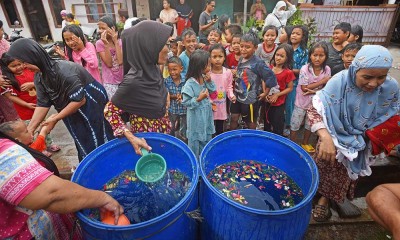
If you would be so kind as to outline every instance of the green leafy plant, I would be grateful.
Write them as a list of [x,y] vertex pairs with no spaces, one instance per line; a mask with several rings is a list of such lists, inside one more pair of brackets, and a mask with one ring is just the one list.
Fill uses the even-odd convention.
[[290,26],[303,25],[307,27],[309,32],[308,41],[308,47],[309,47],[315,42],[315,38],[317,35],[317,23],[315,18],[307,17],[309,18],[303,19],[302,15],[302,11],[298,8],[296,12],[288,19],[287,25]]
[[259,38],[262,39],[262,31],[264,24],[264,20],[258,20],[252,17],[250,17],[246,22],[246,24],[242,26],[242,29],[244,33],[248,32],[251,28],[252,29],[256,30]]

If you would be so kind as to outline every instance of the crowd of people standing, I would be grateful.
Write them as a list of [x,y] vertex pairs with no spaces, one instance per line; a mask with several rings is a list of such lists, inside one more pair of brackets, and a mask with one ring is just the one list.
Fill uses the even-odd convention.
[[[56,46],[55,50],[65,60],[53,60],[36,41],[28,39],[17,40],[10,46],[0,38],[2,77],[0,81],[2,103],[0,107],[1,162],[5,166],[15,166],[15,157],[24,156],[15,168],[21,177],[33,170],[38,181],[10,196],[8,190],[0,187],[0,205],[10,216],[17,211],[15,206],[33,210],[44,209],[43,214],[54,212],[61,214],[89,207],[98,207],[114,212],[116,220],[123,210],[110,196],[65,182],[52,174],[55,170],[47,170],[33,160],[48,159],[41,154],[34,135],[37,131],[44,139],[60,120],[64,122],[75,143],[80,161],[88,154],[102,144],[116,137],[127,137],[138,155],[141,148],[151,149],[144,139],[134,137],[136,132],[156,132],[170,134],[186,142],[198,158],[206,143],[216,135],[241,127],[268,131],[295,140],[303,124],[305,129],[301,146],[313,156],[319,169],[320,181],[317,200],[312,213],[314,220],[322,222],[330,219],[332,206],[337,205],[340,217],[352,217],[360,215],[360,210],[351,203],[358,177],[371,175],[371,166],[382,152],[389,154],[400,141],[394,134],[399,132],[399,87],[397,82],[387,74],[393,60],[387,48],[373,45],[362,46],[362,27],[343,22],[334,27],[332,42],[308,42],[308,30],[306,26],[286,26],[287,20],[297,9],[287,0],[278,2],[272,13],[267,15],[260,42],[258,33],[251,31],[244,34],[240,25],[230,23],[229,17],[212,15],[217,1],[209,0],[199,18],[199,34],[191,28],[193,10],[182,0],[174,10],[169,1],[164,0],[159,22],[139,19],[129,23],[121,35],[114,20],[107,16],[100,18],[98,24],[100,39],[93,44],[86,39],[79,24],[67,24],[62,31],[63,47]],[[44,232],[27,230],[31,216],[18,213],[22,220],[21,226],[5,225],[4,231],[0,231],[0,237],[37,237]],[[61,201],[54,203],[50,197],[37,203],[38,196],[60,189],[68,188]],[[4,173],[0,185],[12,186],[15,175],[11,170]],[[253,10],[256,17],[262,18],[267,14],[258,0]],[[380,208],[375,208],[374,216],[391,230],[392,224],[382,220]],[[71,228],[72,224],[70,220],[59,223],[62,231]],[[319,137],[316,145],[309,140],[313,132]],[[54,107],[58,113],[47,116],[50,107]],[[369,199],[373,204],[377,194],[372,194]],[[70,204],[71,208],[61,209],[62,204]],[[125,15],[119,18],[129,22]],[[63,219],[68,215],[57,215]],[[79,231],[74,237],[79,238]]]

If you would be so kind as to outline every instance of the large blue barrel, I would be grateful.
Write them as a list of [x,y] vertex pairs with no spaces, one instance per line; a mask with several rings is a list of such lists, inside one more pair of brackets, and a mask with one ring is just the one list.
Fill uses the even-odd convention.
[[[197,187],[199,175],[198,164],[192,151],[188,148],[186,144],[176,138],[168,135],[155,133],[141,133],[134,136],[145,138],[148,144],[152,147],[152,151],[161,155],[166,159],[168,169],[177,169],[186,174],[191,180],[191,186],[182,200],[170,210],[162,215],[150,220],[136,224],[132,224],[128,226],[117,226],[104,224],[98,221],[95,221],[87,217],[87,210],[79,211],[77,215],[84,234],[85,239],[102,239],[106,240],[117,239],[150,239],[154,240],[177,239],[195,239],[197,232],[197,222],[186,214],[198,208],[198,196]],[[128,142],[126,138],[113,140],[101,146],[89,154],[79,165],[72,177],[72,181],[91,189],[101,189],[104,184],[114,177],[117,176],[125,170],[134,170],[139,157],[134,151],[132,145]]]
[[[311,201],[316,192],[318,185],[318,171],[313,159],[299,146],[286,138],[267,132],[252,130],[238,130],[224,133],[211,140],[205,147],[200,156],[201,175],[205,184],[201,184],[200,199],[200,206],[204,220],[201,226],[201,238],[207,240],[244,240],[277,239],[288,240],[302,239],[310,220],[312,205]],[[205,176],[217,166],[230,162],[241,160],[254,160],[270,164],[286,172],[298,185],[303,190],[304,198],[298,205],[288,209],[273,211],[260,210],[247,207],[227,198],[210,184]]]

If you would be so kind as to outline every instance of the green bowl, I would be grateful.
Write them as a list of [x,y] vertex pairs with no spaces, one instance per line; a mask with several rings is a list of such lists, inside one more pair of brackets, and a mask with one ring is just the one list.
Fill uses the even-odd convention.
[[137,162],[135,167],[135,171],[137,176],[141,181],[149,183],[153,183],[159,180],[165,175],[167,166],[166,167],[166,162],[164,158],[160,155],[155,153],[149,153],[146,149],[142,148],[141,150],[142,154],[142,156]]

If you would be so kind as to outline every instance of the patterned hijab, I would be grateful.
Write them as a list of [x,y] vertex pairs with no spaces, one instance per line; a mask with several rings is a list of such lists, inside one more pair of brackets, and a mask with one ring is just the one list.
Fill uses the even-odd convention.
[[[392,65],[392,57],[387,49],[381,46],[371,45],[364,46],[357,54],[349,68],[334,76],[321,91],[317,92],[317,96],[323,104],[323,108],[320,112],[339,152],[338,161],[344,160],[343,164],[348,168],[350,177],[357,178],[353,175],[363,175],[363,171],[368,170],[367,157],[366,153],[361,151],[366,149],[366,142],[364,138],[364,134],[367,129],[372,128],[386,121],[399,112],[399,87],[397,81],[388,75],[384,83],[372,92],[366,92],[356,86],[356,73],[361,69],[365,69],[384,68],[389,69]],[[318,110],[316,102],[314,98],[313,104]]]

